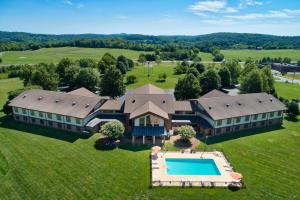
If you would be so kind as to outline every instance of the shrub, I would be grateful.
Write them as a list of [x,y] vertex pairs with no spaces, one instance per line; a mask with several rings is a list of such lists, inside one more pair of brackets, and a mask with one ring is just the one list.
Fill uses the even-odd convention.
[[101,133],[106,136],[110,139],[115,140],[123,136],[125,129],[123,125],[120,121],[112,121],[105,124],[101,127],[100,133]]
[[193,128],[193,127],[186,125],[184,126],[179,127],[177,131],[178,131],[179,134],[183,140],[187,140],[191,139],[191,138],[196,136],[196,132]]
[[158,77],[158,82],[165,82],[167,78],[167,74],[165,73],[161,73],[163,74],[159,74]]
[[126,77],[127,84],[132,84],[136,82],[137,82],[137,77],[134,75],[130,75]]

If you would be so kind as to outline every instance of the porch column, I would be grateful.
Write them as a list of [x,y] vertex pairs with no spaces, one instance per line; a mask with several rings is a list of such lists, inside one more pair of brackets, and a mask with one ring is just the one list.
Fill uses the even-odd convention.
[[136,143],[135,142],[135,136],[132,136],[132,144]]
[[153,144],[155,144],[155,136],[153,136]]
[[143,144],[145,144],[145,136],[143,136]]
[[163,136],[163,138],[162,143],[165,144],[165,136]]

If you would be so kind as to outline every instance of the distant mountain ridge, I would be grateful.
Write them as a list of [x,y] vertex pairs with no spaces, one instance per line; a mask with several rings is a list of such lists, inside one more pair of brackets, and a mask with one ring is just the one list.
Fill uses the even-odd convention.
[[280,36],[259,34],[243,33],[228,33],[222,32],[202,35],[188,36],[183,35],[165,36],[158,36],[135,34],[63,34],[59,35],[47,34],[37,34],[22,32],[14,32],[0,31],[0,51],[9,50],[13,50],[36,49],[46,47],[51,47],[72,46],[98,48],[104,47],[111,48],[122,48],[138,50],[156,50],[154,49],[164,50],[164,47],[169,46],[166,50],[170,51],[171,46],[177,49],[194,48],[202,49],[206,46],[213,46],[222,49],[236,48],[237,49],[254,49],[258,47],[261,47],[265,49],[300,49],[300,36]]

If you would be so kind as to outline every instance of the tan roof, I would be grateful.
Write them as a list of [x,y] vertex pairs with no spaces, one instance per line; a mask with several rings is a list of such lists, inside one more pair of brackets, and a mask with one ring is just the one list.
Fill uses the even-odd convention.
[[172,114],[174,113],[174,99],[172,94],[126,94],[125,97],[125,102],[124,113],[131,113],[135,110],[143,105],[147,102],[150,101],[163,110],[167,113]]
[[97,97],[99,96],[95,94],[87,89],[83,87],[80,88],[75,90],[74,90],[70,92],[67,93],[70,94],[83,96],[92,97]]
[[112,100],[107,100],[100,108],[100,110],[121,110],[122,108],[123,103],[124,105],[124,99],[118,99],[114,100],[110,99]]
[[190,101],[175,101],[174,103],[174,107],[175,111],[192,111],[192,107]]
[[229,96],[225,93],[220,91],[215,89],[216,90],[213,90],[200,97],[201,98],[209,98],[216,97]]
[[138,108],[130,114],[130,119],[132,119],[140,116],[147,113],[151,113],[161,117],[165,119],[169,119],[168,114],[163,110],[150,101],[149,101],[145,103],[145,104]]
[[135,88],[137,89],[131,91],[132,94],[166,94],[165,90],[162,89],[155,86],[151,84],[147,84],[142,86],[138,88]]
[[198,99],[198,101],[208,114],[215,120],[230,118],[250,115],[269,112],[280,111],[286,109],[285,105],[277,99],[271,95],[264,93],[254,93],[252,94],[246,94],[235,96],[227,96],[208,98],[202,98]]
[[10,106],[12,106],[39,111],[58,114],[62,115],[75,117],[80,118],[84,118],[100,105],[101,97],[92,97],[76,95],[68,93],[40,90],[30,90],[24,92],[15,98],[10,102]]

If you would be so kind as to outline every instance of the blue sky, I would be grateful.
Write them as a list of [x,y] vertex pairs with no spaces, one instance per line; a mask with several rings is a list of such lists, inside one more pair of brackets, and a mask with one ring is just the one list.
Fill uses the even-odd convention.
[[136,33],[152,35],[193,35],[217,32],[238,32],[259,33],[279,35],[300,35],[300,0],[0,0],[0,30],[7,31],[20,31],[36,33],[64,34],[73,33],[101,33],[105,34],[116,33]]

